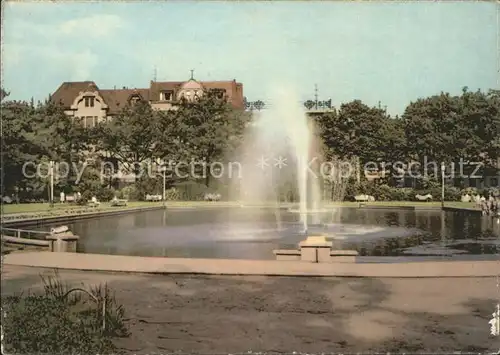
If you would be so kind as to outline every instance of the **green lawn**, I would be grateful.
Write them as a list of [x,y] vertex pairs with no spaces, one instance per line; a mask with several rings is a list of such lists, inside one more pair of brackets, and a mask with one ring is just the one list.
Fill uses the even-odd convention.
[[[362,204],[369,206],[385,206],[389,207],[394,206],[406,206],[410,207],[415,206],[434,206],[438,207],[442,205],[440,201],[428,202],[406,201],[376,201],[374,202],[368,202]],[[444,203],[445,207],[466,208],[475,208],[475,203],[471,202],[447,201]],[[358,206],[360,202],[342,202],[338,203],[328,203],[328,205],[356,206]]]
[[[34,203],[30,204],[17,204],[3,205],[3,214],[26,213],[45,213],[58,214],[68,210],[79,209],[89,209],[89,207],[65,204],[55,204],[52,209],[48,203]],[[241,202],[233,201],[207,202],[206,201],[167,201],[166,205],[172,207],[207,207],[240,206]],[[378,202],[371,202],[365,203],[365,205],[382,206],[440,206],[441,202],[423,202],[401,201],[380,201]],[[100,207],[96,210],[100,211],[112,209],[114,210],[128,208],[132,208],[154,206],[161,206],[162,202],[129,202],[126,207],[111,207],[109,203],[102,203]],[[445,207],[468,208],[475,208],[475,203],[453,202],[445,202]],[[355,207],[360,204],[356,202],[341,202],[335,203],[326,203],[327,206],[351,206]],[[274,202],[265,202],[258,205],[269,206],[276,206]]]
[[[68,210],[83,209],[81,210],[90,209],[89,207],[70,204],[61,204],[57,203],[51,208],[49,203],[30,203],[26,204],[3,204],[3,212],[6,216],[7,214],[24,213],[55,213],[53,214],[63,213]],[[158,206],[162,203],[154,202],[128,202],[128,205],[125,207],[111,207],[109,203],[101,203],[100,207],[95,209],[98,210],[118,209],[131,208],[154,206]]]

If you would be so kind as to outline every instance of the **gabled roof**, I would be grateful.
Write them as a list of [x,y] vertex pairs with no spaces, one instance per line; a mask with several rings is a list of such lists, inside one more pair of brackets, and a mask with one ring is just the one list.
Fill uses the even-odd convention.
[[[167,90],[172,91],[175,95],[186,81],[164,82],[160,82],[150,81],[150,88],[130,89],[110,89],[100,90],[93,81],[83,81],[81,82],[64,82],[54,93],[51,97],[52,102],[62,105],[65,109],[69,109],[79,94],[86,91],[97,92],[108,106],[108,114],[115,114],[125,107],[133,95],[138,95],[145,101],[160,101],[160,92]],[[225,89],[229,96],[229,99],[235,107],[243,107],[243,89],[242,84],[234,81],[219,81],[199,82],[204,89]]]
[[65,108],[69,108],[73,103],[74,99],[78,96],[80,92],[85,91],[100,91],[94,81],[83,81],[81,82],[66,82],[62,83],[60,87],[52,94],[51,99],[53,103],[62,105]]
[[180,86],[185,82],[159,82],[151,81],[150,84],[150,91],[149,95],[151,101],[159,101],[160,99],[160,94],[159,96],[160,91],[165,91],[169,90],[171,91],[175,91],[180,88]]
[[109,108],[109,113],[113,114],[118,112],[125,107],[130,99],[135,95],[139,95],[143,100],[148,101],[150,100],[149,96],[149,89],[109,89],[105,90],[100,90],[100,93]]
[[225,89],[228,95],[228,98],[232,103],[235,107],[243,108],[244,105],[242,92],[241,91],[241,95],[237,95],[237,92],[242,90],[242,84],[237,82],[235,80],[231,81],[219,81],[201,82],[205,89]]

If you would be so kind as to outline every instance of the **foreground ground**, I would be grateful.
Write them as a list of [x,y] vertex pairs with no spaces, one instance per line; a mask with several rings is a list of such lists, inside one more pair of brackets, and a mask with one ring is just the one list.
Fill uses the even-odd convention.
[[[351,278],[257,277],[155,275],[69,271],[60,270],[60,277],[72,284],[108,282],[127,311],[128,323],[132,334],[129,338],[117,340],[117,345],[128,353],[144,354],[180,351],[188,353],[271,352],[421,352],[446,352],[450,351],[487,352],[500,350],[500,338],[491,337],[488,322],[500,295],[496,278],[399,279]],[[28,288],[36,289],[40,284],[39,274],[52,271],[16,266],[4,266],[2,273],[2,294],[8,294]]]

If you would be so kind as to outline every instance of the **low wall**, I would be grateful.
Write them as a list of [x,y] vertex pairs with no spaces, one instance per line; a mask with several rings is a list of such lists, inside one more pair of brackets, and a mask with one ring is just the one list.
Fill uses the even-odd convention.
[[478,209],[468,208],[450,207],[443,207],[443,211],[460,212],[465,212],[477,214],[482,214],[482,211]]
[[396,265],[391,263],[374,264],[360,263],[312,263],[297,261],[253,260],[229,259],[200,259],[126,256],[114,255],[67,253],[38,252],[11,253],[4,256],[4,265],[30,266],[40,268],[75,269],[80,270],[118,272],[130,272],[168,274],[195,274],[293,276],[379,277],[407,277],[411,278],[434,277],[492,277],[497,278],[500,264],[498,261],[448,261],[426,262],[400,263]]
[[5,227],[14,228],[18,228],[30,226],[38,226],[46,224],[59,223],[64,223],[76,221],[81,220],[90,219],[98,217],[103,217],[140,212],[165,209],[165,206],[154,206],[150,207],[143,207],[124,209],[104,211],[94,212],[88,212],[75,215],[71,215],[51,216],[21,220],[6,221],[1,224]]
[[375,205],[363,204],[358,208],[365,209],[390,210],[408,210],[412,211],[417,210],[441,210],[442,208],[441,206],[431,205],[425,206],[427,205],[422,204],[422,205],[411,206],[407,205]]
[[16,244],[30,246],[41,246],[50,247],[51,242],[47,240],[31,239],[26,238],[22,238],[7,236],[2,236],[2,240],[8,243],[12,244]]

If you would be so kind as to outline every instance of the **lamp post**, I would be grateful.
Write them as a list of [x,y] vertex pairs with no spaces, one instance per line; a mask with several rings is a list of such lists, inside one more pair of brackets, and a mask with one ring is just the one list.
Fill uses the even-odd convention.
[[441,192],[441,207],[444,208],[445,187],[445,170],[446,168],[444,162],[442,162],[441,165],[441,183],[442,187]]
[[163,192],[162,197],[163,205],[165,208],[166,198],[166,166],[163,165],[162,169],[163,181]]
[[49,163],[50,169],[50,207],[54,207],[54,161],[51,160]]
[[157,163],[160,167],[158,171],[160,171],[162,174],[163,181],[162,190],[162,199],[163,205],[165,208],[166,192],[166,166],[164,162],[160,159],[158,157],[157,162]]

